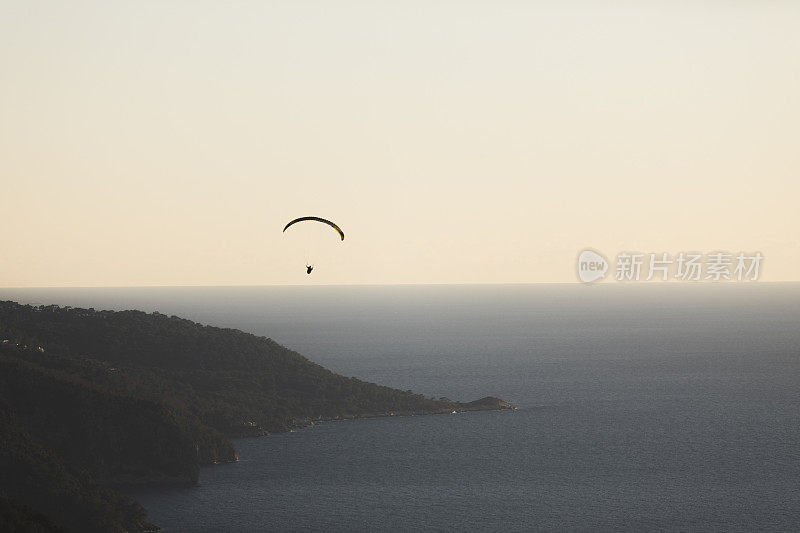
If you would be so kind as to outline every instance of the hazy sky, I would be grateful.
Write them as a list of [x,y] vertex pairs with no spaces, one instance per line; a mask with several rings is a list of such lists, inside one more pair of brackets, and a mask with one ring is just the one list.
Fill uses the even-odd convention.
[[[0,0],[0,187],[1,193],[0,286],[345,283],[431,283],[575,281],[575,255],[586,246],[605,252],[762,251],[764,280],[800,280],[800,2],[512,2],[426,1],[50,2]],[[325,227],[280,231],[288,220],[305,214],[334,218],[348,234],[344,243]],[[311,277],[305,274],[306,259],[318,265]]]

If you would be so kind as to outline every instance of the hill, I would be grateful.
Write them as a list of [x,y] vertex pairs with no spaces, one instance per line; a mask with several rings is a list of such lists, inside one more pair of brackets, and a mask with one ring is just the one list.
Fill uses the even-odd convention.
[[[92,531],[146,530],[145,510],[110,487],[131,484],[197,481],[199,466],[236,460],[236,452],[228,437],[255,436],[284,431],[316,421],[344,418],[514,408],[498,398],[488,397],[468,403],[433,398],[341,376],[268,339],[236,330],[206,326],[173,316],[135,311],[116,312],[53,306],[27,306],[12,302],[0,302],[0,393],[5,419],[0,428],[3,446],[0,450],[0,491],[6,491],[4,507],[18,519],[31,515],[19,509],[43,512],[62,526]],[[23,483],[17,480],[26,471],[41,472]],[[62,497],[43,498],[53,492],[71,497],[69,506]]]

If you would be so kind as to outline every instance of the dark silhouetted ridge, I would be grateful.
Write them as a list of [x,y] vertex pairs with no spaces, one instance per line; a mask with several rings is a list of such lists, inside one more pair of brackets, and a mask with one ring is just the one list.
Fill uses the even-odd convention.
[[514,408],[505,401],[490,397],[468,403],[432,398],[335,374],[269,339],[235,330],[206,326],[173,316],[135,311],[116,312],[53,306],[26,306],[11,302],[0,302],[0,381],[1,413],[0,486],[8,503],[0,506],[12,520],[38,520],[35,514],[25,518],[28,507],[73,530],[79,523],[83,531],[148,530],[143,508],[108,486],[118,485],[197,482],[199,466],[236,460],[236,452],[228,437],[265,435],[325,420],[392,415],[409,415]]

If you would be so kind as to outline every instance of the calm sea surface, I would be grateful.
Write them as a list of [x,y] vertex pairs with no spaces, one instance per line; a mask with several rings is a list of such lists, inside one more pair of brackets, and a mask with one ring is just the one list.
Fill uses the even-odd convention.
[[202,470],[200,486],[152,490],[135,494],[165,531],[417,530],[800,530],[800,284],[609,285],[167,288],[95,289],[0,289],[0,298],[32,303],[53,303],[94,308],[154,310],[267,336],[342,374],[427,394],[468,401],[493,394],[520,406],[518,411],[364,420],[324,424],[292,433],[235,441],[242,461]]

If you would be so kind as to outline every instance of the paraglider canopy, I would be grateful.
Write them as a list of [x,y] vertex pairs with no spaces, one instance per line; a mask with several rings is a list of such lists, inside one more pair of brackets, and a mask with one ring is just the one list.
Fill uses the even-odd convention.
[[308,221],[315,221],[323,223],[328,225],[337,231],[343,241],[345,237],[344,232],[333,222],[329,220],[317,217],[311,216],[306,216],[295,219],[291,221],[284,227],[283,232],[291,226],[299,222]]

